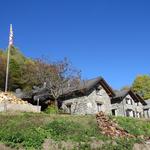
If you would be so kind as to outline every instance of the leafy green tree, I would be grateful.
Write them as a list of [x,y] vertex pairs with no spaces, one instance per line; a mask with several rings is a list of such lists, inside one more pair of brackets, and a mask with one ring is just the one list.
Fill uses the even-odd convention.
[[[25,63],[28,59],[20,52],[20,50],[14,47],[11,47],[10,52],[10,61],[9,68],[8,85],[8,89],[11,90],[15,90],[17,88],[25,88],[23,87],[24,85],[22,79],[21,81],[22,77],[22,72],[24,71],[22,71],[25,65]],[[7,58],[7,54],[8,50],[0,50],[0,90],[4,90],[5,86],[6,67]],[[29,83],[25,83],[28,84],[30,87],[30,81]],[[26,74],[28,73],[27,71]]]
[[22,67],[21,74],[21,80],[20,78],[22,86],[23,87],[19,87],[21,88],[25,91],[30,91],[34,85],[38,85],[38,82],[35,76],[36,74],[36,65],[35,61],[31,60],[32,59],[27,59]]
[[137,76],[132,85],[132,89],[145,99],[150,99],[150,76],[148,75],[141,75]]

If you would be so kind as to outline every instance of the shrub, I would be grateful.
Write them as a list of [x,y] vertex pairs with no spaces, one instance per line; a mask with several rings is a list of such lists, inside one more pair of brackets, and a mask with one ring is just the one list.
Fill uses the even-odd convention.
[[95,137],[97,139],[105,139],[103,140],[109,139],[98,132],[98,128],[94,126],[95,127],[91,126],[92,127],[88,128],[82,125],[78,122],[71,121],[63,119],[57,119],[59,120],[55,120],[49,123],[46,128],[49,133],[51,138],[58,141],[61,140],[65,140],[65,141],[69,140],[77,142],[88,142],[92,140],[91,136],[92,137]]
[[55,105],[51,105],[47,107],[44,112],[48,114],[57,114],[58,113],[58,109]]

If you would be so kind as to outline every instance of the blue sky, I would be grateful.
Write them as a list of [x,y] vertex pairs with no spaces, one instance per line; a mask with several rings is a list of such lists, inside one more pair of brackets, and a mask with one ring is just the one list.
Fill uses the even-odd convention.
[[103,76],[113,88],[120,88],[125,85],[130,85],[138,74],[150,74],[150,0],[72,0],[12,0],[14,1],[6,0],[0,0],[0,48],[6,48],[8,44],[9,24],[12,23],[15,37],[15,46],[21,49],[21,50],[26,56],[36,58],[41,57],[42,55],[46,56],[51,60],[58,60],[67,57],[71,60],[74,66],[82,70],[82,76],[86,79],[98,76]]

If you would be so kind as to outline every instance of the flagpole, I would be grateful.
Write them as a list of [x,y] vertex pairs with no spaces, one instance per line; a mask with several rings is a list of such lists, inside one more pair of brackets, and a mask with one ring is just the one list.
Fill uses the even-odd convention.
[[8,81],[9,69],[10,55],[10,50],[13,43],[13,37],[12,24],[10,24],[10,29],[9,42],[7,56],[7,61],[6,70],[6,74],[5,87],[5,92],[7,92],[8,88]]
[[8,86],[8,80],[9,68],[9,64],[10,60],[9,62],[10,56],[10,46],[8,46],[7,59],[6,73],[5,87],[5,92],[7,92]]

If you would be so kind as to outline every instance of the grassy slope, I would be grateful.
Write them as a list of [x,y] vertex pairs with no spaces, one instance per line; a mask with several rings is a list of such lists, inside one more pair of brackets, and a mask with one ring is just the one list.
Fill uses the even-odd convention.
[[[18,148],[19,147],[23,147],[28,150],[35,149],[37,150],[40,149],[45,139],[50,138],[56,141],[71,141],[75,142],[80,143],[80,149],[90,149],[90,145],[86,144],[93,140],[99,140],[103,141],[108,144],[104,145],[102,149],[112,149],[116,150],[130,149],[135,141],[130,139],[111,139],[100,134],[100,133],[97,127],[95,116],[80,116],[58,115],[50,115],[42,113],[38,114],[30,113],[0,113],[0,141],[12,147]],[[150,136],[150,122],[146,121],[143,121],[135,119],[118,117],[116,118],[111,118],[116,120],[120,125],[126,129],[131,133],[135,135],[141,135]],[[105,141],[107,141],[110,143],[115,141],[116,144],[112,145]]]
[[130,133],[136,136],[139,136],[150,137],[150,120],[142,119],[131,118],[125,117],[117,117],[113,119],[115,120],[114,121],[118,122],[119,125],[125,129]]

